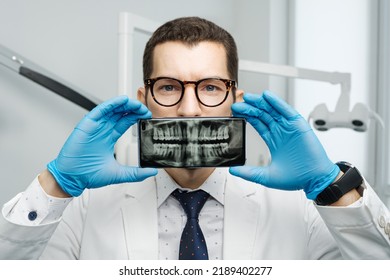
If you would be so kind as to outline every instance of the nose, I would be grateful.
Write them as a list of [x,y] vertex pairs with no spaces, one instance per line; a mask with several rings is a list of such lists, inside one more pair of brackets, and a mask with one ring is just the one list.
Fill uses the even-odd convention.
[[184,88],[184,94],[181,101],[180,101],[178,109],[178,115],[182,117],[189,117],[200,116],[201,114],[201,105],[198,100],[196,96],[195,89],[195,85],[191,84],[187,84]]

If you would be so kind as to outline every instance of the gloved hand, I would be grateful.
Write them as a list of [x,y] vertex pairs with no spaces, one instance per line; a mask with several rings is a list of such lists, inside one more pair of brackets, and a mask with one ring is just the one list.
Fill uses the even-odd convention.
[[64,191],[72,196],[78,196],[87,188],[96,188],[112,184],[141,181],[149,177],[157,174],[157,170],[150,168],[139,168],[120,165],[114,158],[114,146],[116,142],[124,132],[141,118],[151,118],[151,112],[143,104],[138,101],[129,99],[127,96],[118,96],[107,101],[97,106],[81,120],[67,140],[56,159],[50,162],[47,166],[48,170],[55,178],[57,182]]
[[265,167],[234,167],[230,168],[230,173],[241,178],[261,184],[271,188],[286,190],[294,190],[303,189],[309,199],[314,200],[321,191],[334,181],[340,171],[338,166],[330,161],[325,152],[321,144],[309,125],[303,117],[285,102],[270,92],[264,92],[262,96],[251,94],[244,94],[244,102],[232,104],[233,115],[246,118],[263,138],[269,149],[271,154],[271,162],[269,166]]

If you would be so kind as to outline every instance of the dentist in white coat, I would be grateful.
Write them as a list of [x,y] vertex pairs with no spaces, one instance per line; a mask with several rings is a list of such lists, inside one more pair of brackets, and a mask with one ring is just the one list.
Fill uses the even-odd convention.
[[[159,27],[146,45],[143,62],[145,85],[138,90],[138,101],[120,95],[96,107],[76,126],[57,157],[34,180],[25,192],[19,194],[3,206],[0,218],[0,259],[177,259],[181,232],[186,222],[186,216],[178,201],[170,195],[176,188],[190,191],[201,189],[210,194],[200,213],[199,222],[206,240],[209,259],[390,259],[390,213],[356,168],[346,163],[335,163],[330,161],[308,123],[294,109],[269,91],[259,95],[245,93],[237,88],[238,64],[236,45],[231,35],[211,22],[194,17],[172,20]],[[140,118],[177,117],[232,116],[245,117],[269,146],[272,158],[270,165],[265,167],[200,168],[192,169],[168,168],[164,170],[123,166],[114,159],[114,146],[119,137]],[[226,95],[220,104],[212,104],[198,87],[199,81],[205,79],[217,79],[226,81],[223,91]],[[165,84],[166,96],[157,95],[152,81],[163,77],[182,84],[177,102],[172,105],[170,92],[174,89],[173,84]],[[207,89],[213,95],[217,89],[210,85]]]

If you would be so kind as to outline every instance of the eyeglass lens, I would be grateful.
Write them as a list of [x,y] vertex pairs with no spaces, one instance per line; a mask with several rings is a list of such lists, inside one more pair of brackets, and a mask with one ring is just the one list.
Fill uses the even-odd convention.
[[[227,88],[225,82],[217,79],[207,79],[200,82],[197,86],[197,94],[200,101],[205,104],[209,106],[214,106],[219,104],[224,101],[227,94]],[[178,81],[174,79],[170,79],[160,79],[155,82],[153,88],[153,93],[156,100],[160,103],[167,106],[172,105],[178,102],[184,92],[184,88],[182,84]]]

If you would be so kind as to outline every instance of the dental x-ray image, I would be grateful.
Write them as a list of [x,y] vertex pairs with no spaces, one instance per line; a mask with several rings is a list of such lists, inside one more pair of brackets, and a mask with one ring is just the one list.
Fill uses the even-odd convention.
[[242,118],[202,118],[179,118],[147,119],[139,120],[138,124],[139,158],[139,165],[142,167],[181,167],[185,168],[208,167],[220,167],[244,165],[246,160],[245,151],[245,131],[246,121]]

